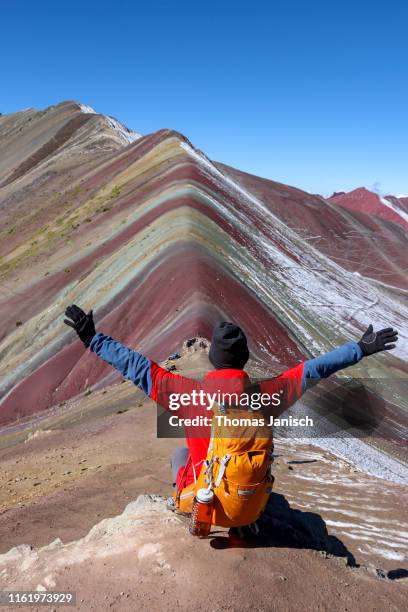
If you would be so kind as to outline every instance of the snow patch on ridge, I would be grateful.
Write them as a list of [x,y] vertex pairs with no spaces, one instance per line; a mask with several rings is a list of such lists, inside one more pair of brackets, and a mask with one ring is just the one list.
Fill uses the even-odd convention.
[[[105,115],[101,115],[107,124],[109,128],[113,130],[119,137],[122,142],[126,144],[130,144],[141,138],[140,134],[132,130],[123,124],[114,117]],[[91,114],[99,114],[95,109],[88,105],[78,103],[79,108],[82,113]]]
[[110,128],[112,128],[120,137],[125,143],[130,144],[134,142],[142,136],[134,131],[130,129],[116,119],[110,116],[104,116],[105,119]]
[[[379,198],[381,202],[381,203],[389,208],[394,212],[399,215],[402,219],[408,223],[408,214],[392,202],[386,199],[386,198],[381,197]],[[397,196],[400,197],[402,196]]]
[[80,103],[79,104],[80,111],[87,114],[97,114],[95,110],[90,106]]
[[[332,438],[322,437],[317,437],[313,439],[313,443],[325,450],[330,452],[339,457],[346,460],[365,473],[388,481],[403,485],[407,482],[408,474],[408,470],[406,466],[396,459],[387,455],[380,450],[369,445],[357,438],[331,434]],[[322,419],[321,415],[316,417]],[[313,411],[310,407],[308,411]]]

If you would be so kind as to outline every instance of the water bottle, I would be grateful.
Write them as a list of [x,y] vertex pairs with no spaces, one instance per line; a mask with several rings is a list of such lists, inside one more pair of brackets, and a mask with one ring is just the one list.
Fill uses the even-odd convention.
[[213,509],[214,495],[212,491],[208,489],[203,488],[198,490],[193,502],[192,511],[189,529],[190,533],[201,538],[205,538],[209,535],[211,527],[211,521]]

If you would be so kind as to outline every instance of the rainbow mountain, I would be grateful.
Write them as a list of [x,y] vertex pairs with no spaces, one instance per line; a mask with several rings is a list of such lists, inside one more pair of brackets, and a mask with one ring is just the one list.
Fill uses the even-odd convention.
[[[97,328],[161,362],[189,337],[210,337],[212,327],[219,318],[236,321],[248,334],[251,352],[250,370],[260,376],[273,375],[307,357],[326,351],[349,339],[358,339],[371,321],[377,327],[392,325],[400,330],[399,350],[364,361],[352,370],[356,378],[408,378],[407,228],[392,215],[378,215],[362,207],[346,205],[342,194],[327,199],[284,184],[260,178],[211,160],[183,135],[168,128],[142,136],[113,119],[77,102],[64,102],[40,111],[32,109],[0,117],[0,279],[0,424],[5,425],[54,406],[87,391],[117,383],[119,375],[88,352],[63,323],[64,308],[72,302],[94,311]],[[392,401],[401,424],[406,416],[406,398],[395,397]]]

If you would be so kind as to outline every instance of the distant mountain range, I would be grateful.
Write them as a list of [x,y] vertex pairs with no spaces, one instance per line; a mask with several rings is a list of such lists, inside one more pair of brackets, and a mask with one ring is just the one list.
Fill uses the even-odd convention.
[[[118,380],[116,373],[86,350],[63,323],[64,308],[74,302],[95,311],[97,328],[161,361],[187,338],[198,335],[209,338],[213,324],[220,319],[234,320],[246,330],[250,339],[252,372],[269,375],[349,339],[358,338],[370,322],[377,326],[392,325],[400,329],[399,350],[370,360],[353,369],[353,376],[408,376],[407,235],[408,199],[390,196],[383,198],[363,188],[325,198],[283,184],[251,175],[210,159],[179,133],[166,128],[143,136],[77,102],[64,102],[40,111],[32,109],[0,117],[0,285],[0,422],[4,424],[62,402],[92,387],[106,386]],[[405,410],[405,399],[395,400],[398,410]]]
[[396,196],[388,195],[383,197],[376,193],[368,190],[364,187],[360,187],[349,192],[336,192],[328,199],[331,201],[352,211],[363,212],[371,215],[400,225],[408,230],[408,196]]

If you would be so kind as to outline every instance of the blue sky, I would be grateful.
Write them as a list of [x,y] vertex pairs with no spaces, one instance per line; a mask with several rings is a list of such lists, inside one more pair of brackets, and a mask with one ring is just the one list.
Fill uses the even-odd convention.
[[92,0],[63,2],[26,0],[0,0],[2,28],[0,40],[0,112],[6,113],[32,106],[39,108],[67,99],[77,99],[104,113],[113,115],[134,129],[145,134],[166,126],[179,130],[210,157],[256,174],[326,195],[336,189],[350,189],[362,185],[388,193],[407,193],[408,97],[408,5],[404,0],[280,1],[242,2],[238,0],[155,1],[145,2]]

